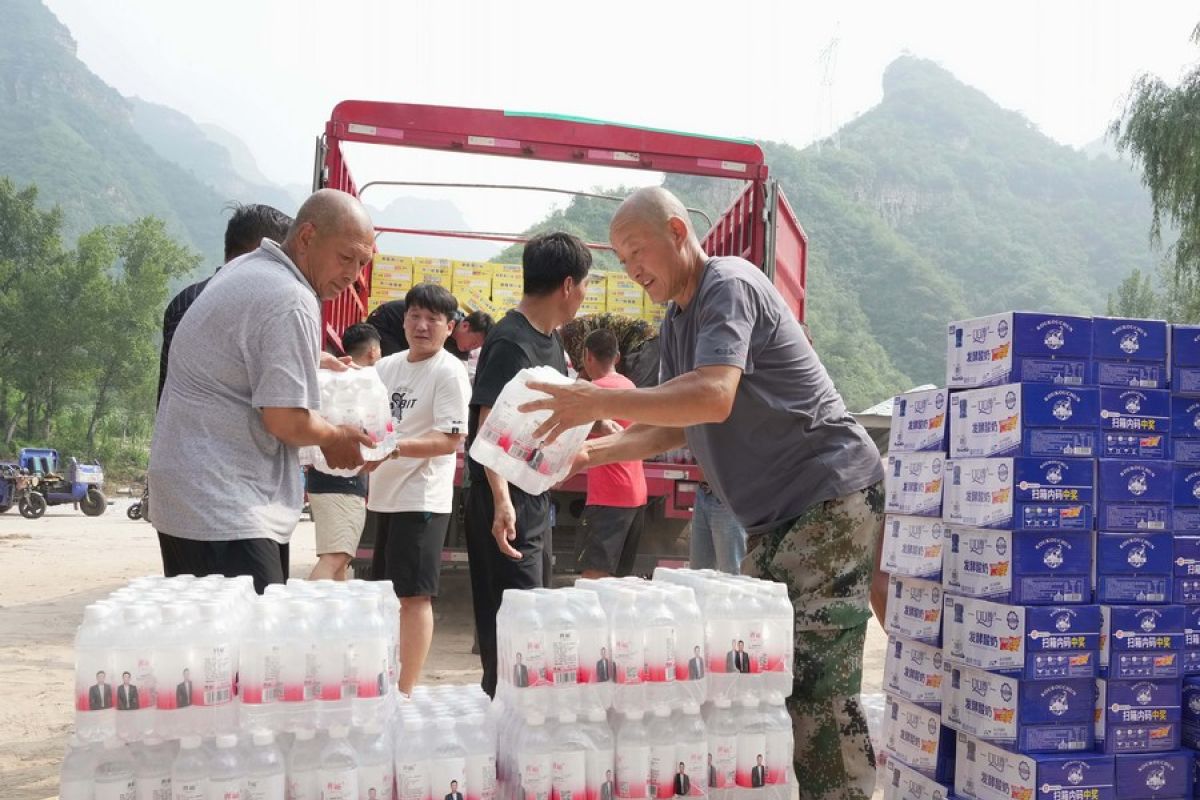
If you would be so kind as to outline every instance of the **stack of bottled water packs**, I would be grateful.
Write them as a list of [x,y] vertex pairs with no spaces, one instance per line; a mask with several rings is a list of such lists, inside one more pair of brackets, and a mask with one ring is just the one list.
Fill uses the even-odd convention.
[[[329,423],[335,425],[348,425],[362,430],[375,440],[375,446],[361,448],[364,461],[377,461],[387,457],[396,446],[399,438],[394,430],[388,390],[373,367],[340,371],[320,370],[318,374],[321,397],[321,415]],[[320,448],[309,446],[300,449],[301,462],[328,474],[344,477],[356,475],[359,469],[337,469],[329,467]]]
[[595,800],[712,796],[715,800],[787,799],[792,791],[792,727],[784,702],[792,687],[792,608],[783,585],[714,572],[659,568],[651,581],[624,579],[578,580],[572,589],[506,591],[498,617],[499,681],[494,711],[499,731],[497,761],[499,796],[505,800],[543,796]]

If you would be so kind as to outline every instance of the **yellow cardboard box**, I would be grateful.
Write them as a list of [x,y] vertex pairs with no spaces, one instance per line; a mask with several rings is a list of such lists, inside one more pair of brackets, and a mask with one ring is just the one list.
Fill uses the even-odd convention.
[[411,283],[413,276],[413,261],[411,257],[380,253],[376,253],[374,260],[372,273],[373,277],[386,277],[393,280],[407,281]]
[[499,291],[493,290],[491,301],[493,305],[500,309],[502,313],[517,306],[520,301],[522,296],[522,292]]
[[420,257],[413,259],[413,279],[414,285],[420,283],[433,283],[444,286],[447,290],[452,290],[453,262],[447,259],[428,258]]
[[454,261],[452,269],[452,292],[460,299],[467,297],[469,293],[474,292],[485,297],[490,297],[492,276],[491,265],[484,262],[460,261]]
[[586,287],[586,293],[578,314],[583,315],[603,313],[606,309],[607,295],[607,289],[606,282],[601,280],[589,280]]
[[659,305],[652,302],[647,298],[647,302],[644,308],[643,315],[643,319],[657,326],[661,323],[665,316],[666,309],[665,305]]
[[520,264],[513,264],[490,262],[489,263],[494,278],[506,278],[518,282],[523,281],[523,271]]

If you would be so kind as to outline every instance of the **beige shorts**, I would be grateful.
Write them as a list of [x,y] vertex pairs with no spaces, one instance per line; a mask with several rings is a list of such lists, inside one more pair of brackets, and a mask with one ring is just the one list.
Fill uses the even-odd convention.
[[358,495],[326,493],[309,494],[309,503],[315,526],[316,555],[343,553],[354,557],[363,530],[366,512],[366,500]]

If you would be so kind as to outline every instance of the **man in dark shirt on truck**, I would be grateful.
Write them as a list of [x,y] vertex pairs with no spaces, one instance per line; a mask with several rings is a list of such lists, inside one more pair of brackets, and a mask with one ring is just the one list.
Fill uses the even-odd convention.
[[552,397],[524,405],[523,410],[551,409],[554,413],[538,431],[551,437],[574,426],[614,417],[636,423],[620,433],[587,442],[575,463],[579,467],[643,458],[688,444],[712,488],[749,533],[744,573],[787,584],[795,615],[794,689],[788,703],[793,725],[800,800],[868,800],[875,786],[875,765],[865,715],[859,699],[870,586],[882,516],[882,467],[877,447],[849,413],[799,323],[763,271],[739,257],[707,257],[680,202],[667,191],[656,187],[636,190],[619,208],[610,225],[610,239],[628,274],[657,302],[669,302],[662,329],[661,385],[646,389],[600,391],[584,382],[562,387],[530,385]]
[[[468,450],[504,386],[523,369],[546,365],[567,374],[566,353],[557,329],[573,318],[582,302],[592,254],[581,240],[567,233],[557,232],[535,236],[525,246],[522,259],[524,279],[523,300],[493,328],[479,357],[469,411]],[[496,616],[504,589],[527,589],[550,585],[551,530],[549,492],[531,496],[473,460],[468,459],[470,485],[466,510],[466,532],[476,628],[483,671],[482,688],[493,696],[497,681]]]

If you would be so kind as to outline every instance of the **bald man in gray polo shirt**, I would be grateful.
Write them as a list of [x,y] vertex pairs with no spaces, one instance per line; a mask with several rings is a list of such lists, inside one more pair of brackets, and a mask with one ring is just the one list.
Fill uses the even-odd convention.
[[859,696],[873,558],[882,520],[882,465],[875,444],[850,415],[800,325],[763,271],[741,258],[706,256],[682,205],[673,195],[658,187],[635,191],[620,207],[610,226],[610,239],[627,272],[657,302],[670,301],[662,327],[661,385],[648,389],[599,391],[585,382],[560,387],[530,384],[551,398],[523,405],[522,411],[550,409],[553,413],[538,433],[552,438],[565,429],[602,419],[630,419],[636,424],[620,433],[588,442],[576,461],[577,467],[640,459],[688,444],[713,489],[750,534],[743,572],[787,584],[795,613],[794,691],[788,701],[795,741],[795,763],[800,800],[868,800],[875,784],[874,756]]
[[361,446],[372,442],[361,430],[328,424],[319,415],[318,363],[320,358],[320,300],[333,298],[352,284],[372,257],[375,231],[365,209],[349,194],[323,189],[305,201],[281,245],[265,238],[259,248],[237,260],[237,268],[220,271],[182,320],[171,346],[169,366],[151,448],[149,482],[154,501],[150,519],[158,532],[165,575],[195,574],[251,575],[260,594],[267,584],[286,581],[289,539],[301,513],[304,489],[297,448],[307,445],[320,446],[332,467],[362,467]]

